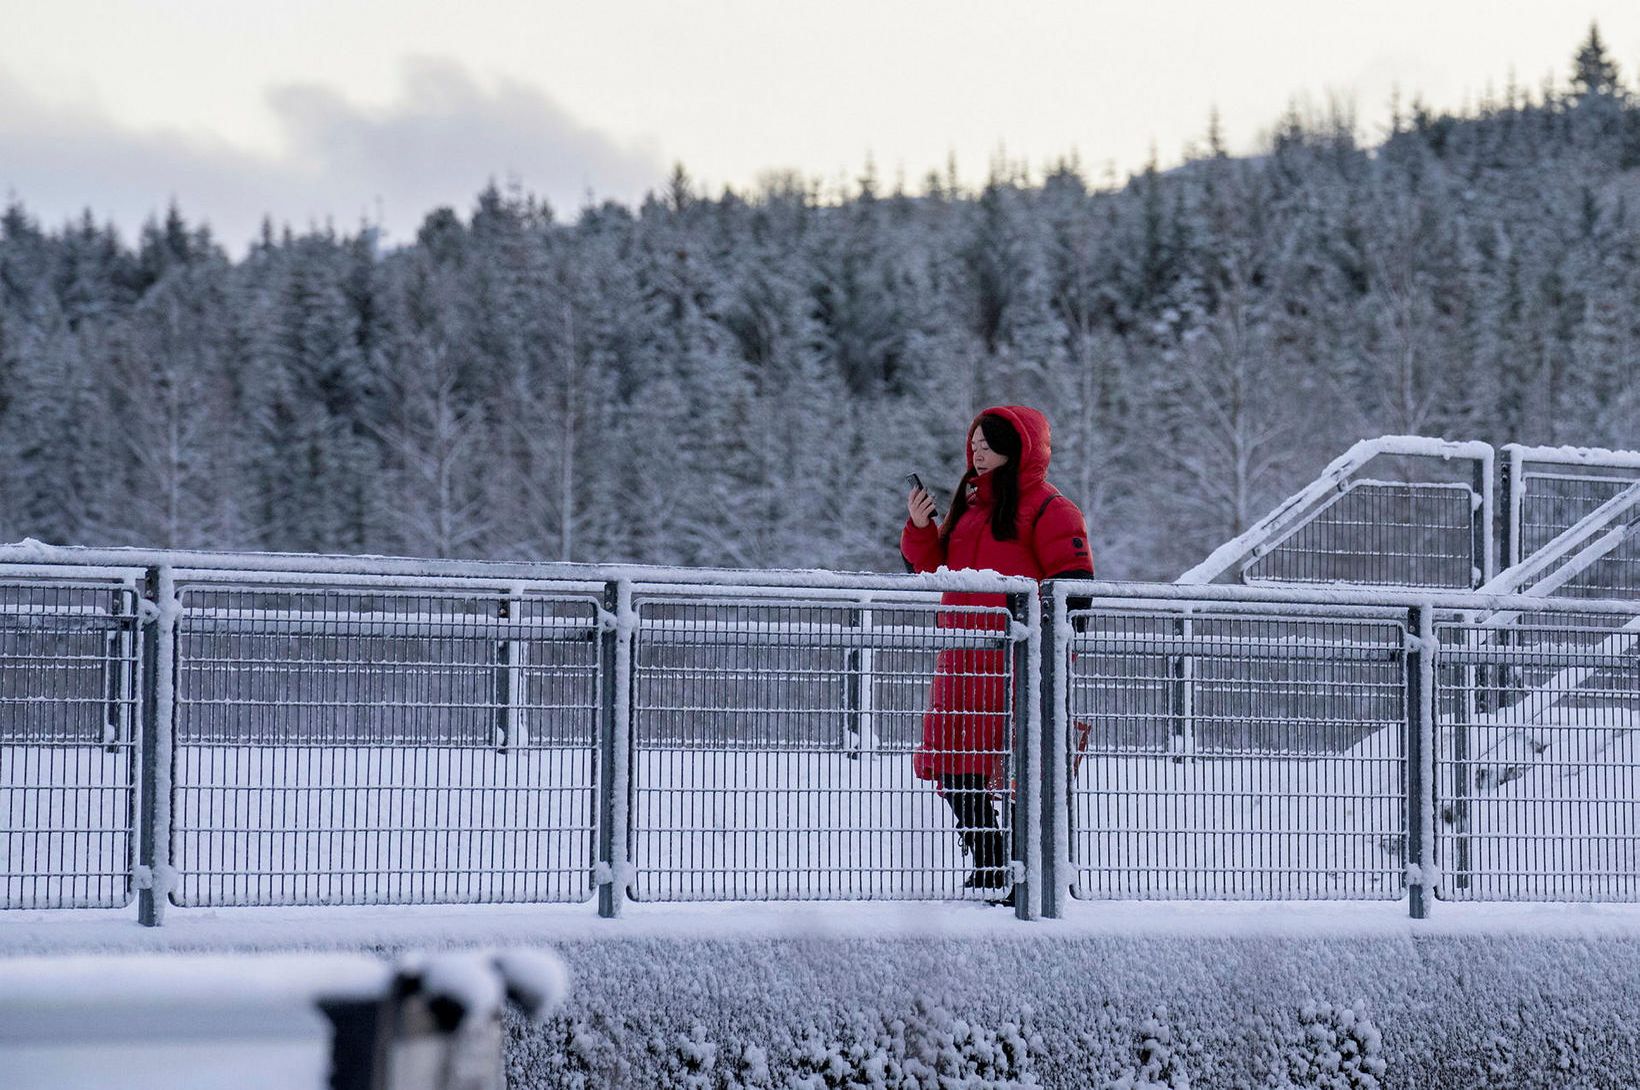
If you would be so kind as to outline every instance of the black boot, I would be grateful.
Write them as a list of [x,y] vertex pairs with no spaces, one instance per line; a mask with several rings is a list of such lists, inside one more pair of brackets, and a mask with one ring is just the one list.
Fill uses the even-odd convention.
[[965,831],[965,835],[972,835],[971,848],[974,861],[974,869],[964,884],[964,888],[983,889],[1003,889],[1009,887],[1006,851],[1001,831],[993,827]]

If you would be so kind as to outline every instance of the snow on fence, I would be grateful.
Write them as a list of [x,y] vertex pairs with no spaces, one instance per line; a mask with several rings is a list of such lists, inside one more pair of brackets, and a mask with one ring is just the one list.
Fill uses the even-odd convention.
[[1069,793],[1073,887],[1077,897],[1218,898],[1398,898],[1405,893],[1406,693],[1404,620],[1363,617],[1346,607],[1305,616],[1239,612],[1233,603],[1178,603],[1170,607],[1133,608],[1106,598],[1069,612],[1068,684],[1071,757]]
[[[709,585],[687,595],[638,595],[633,692],[633,894],[641,900],[856,898],[980,898],[999,896],[996,890],[963,887],[971,867],[950,810],[929,784],[912,774],[912,755],[923,735],[923,713],[938,660],[946,673],[962,673],[957,692],[989,690],[998,709],[1013,708],[1021,678],[1008,652],[1017,641],[1006,607],[939,608],[935,601],[878,604],[745,599]],[[997,784],[1014,782],[1013,716],[999,714],[1009,727],[971,753],[997,767]],[[1013,806],[994,807],[1002,842],[1013,838]],[[978,721],[986,714],[977,709],[951,715]]]
[[[1401,898],[1419,915],[1437,898],[1639,899],[1633,843],[1640,792],[1631,733],[1640,709],[1640,606],[1625,602],[1433,591],[1059,582],[1047,586],[978,572],[901,576],[583,568],[462,566],[383,561],[372,575],[356,559],[276,558],[260,573],[244,555],[188,565],[117,568],[108,552],[59,550],[0,573],[0,906],[124,905],[137,894],[147,923],[173,906],[596,900],[607,916],[629,899],[978,898],[998,892],[964,885],[972,867],[950,806],[911,770],[936,674],[962,673],[1004,720],[989,787],[1019,916],[1063,912],[1065,895],[1107,898]],[[978,605],[940,605],[942,591],[989,594]]]
[[[1178,579],[1180,584],[1209,584],[1235,573],[1247,584],[1336,584],[1471,589],[1491,578],[1493,562],[1493,449],[1486,443],[1450,441],[1417,436],[1384,436],[1357,442],[1306,486]],[[1358,475],[1367,468],[1394,479],[1370,479]]]
[[[1640,513],[1635,487],[1640,481],[1640,452],[1567,447],[1533,447],[1510,443],[1502,448],[1506,512],[1504,523],[1504,563],[1511,569],[1522,568],[1535,580],[1552,579],[1549,591],[1563,597],[1640,598]],[[1598,534],[1603,536],[1598,548],[1587,548]]]
[[1543,611],[1502,627],[1461,619],[1438,625],[1437,709],[1439,726],[1436,775],[1445,897],[1467,900],[1640,900],[1640,751],[1634,739],[1640,724],[1640,616]]
[[85,581],[60,570],[55,580],[19,580],[0,585],[0,904],[21,907],[119,907],[130,903],[136,784],[135,758],[141,741],[136,718],[138,644],[136,592],[131,581]]

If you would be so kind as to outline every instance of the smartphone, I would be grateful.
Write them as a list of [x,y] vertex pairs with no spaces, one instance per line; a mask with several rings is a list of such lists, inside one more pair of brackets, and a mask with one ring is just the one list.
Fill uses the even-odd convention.
[[[928,491],[917,473],[913,472],[906,475],[905,480],[915,489]],[[931,518],[937,522],[940,517],[936,502],[936,506],[931,514]],[[933,494],[929,492],[931,499]]]

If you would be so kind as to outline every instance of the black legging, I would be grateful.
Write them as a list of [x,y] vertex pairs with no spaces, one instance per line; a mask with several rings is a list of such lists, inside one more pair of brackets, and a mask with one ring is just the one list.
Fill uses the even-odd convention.
[[987,776],[981,773],[941,775],[941,796],[953,812],[959,832],[972,857],[976,871],[1000,868],[1007,863],[1007,853],[997,811],[987,788]]

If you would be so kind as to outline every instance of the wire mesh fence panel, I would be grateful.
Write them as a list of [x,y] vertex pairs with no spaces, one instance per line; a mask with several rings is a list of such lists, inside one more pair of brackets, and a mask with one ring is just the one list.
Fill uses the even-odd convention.
[[136,797],[135,754],[139,739],[136,680],[138,641],[135,594],[129,587],[28,582],[0,585],[0,908],[117,907],[130,903]]
[[1010,884],[1014,679],[1009,652],[1008,611],[1001,607],[940,608],[934,603],[854,605],[832,601],[737,601],[726,595],[712,598],[639,598],[633,681],[632,851],[639,899],[997,898]]
[[1406,685],[1404,623],[1380,619],[1291,617],[1105,607],[1072,611],[1071,660],[1068,664],[1071,853],[1074,893],[1081,897],[1202,898],[1397,898],[1405,889]]
[[[1530,472],[1523,474],[1519,514],[1520,556],[1526,559],[1640,479],[1634,471],[1611,470],[1606,476],[1579,472]],[[1631,530],[1605,554],[1554,590],[1556,597],[1640,599],[1640,512],[1632,511],[1626,516]]]
[[1436,628],[1441,647],[1438,672],[1437,829],[1444,897],[1462,900],[1640,900],[1640,744],[1640,617],[1555,614],[1525,615],[1504,628],[1474,623],[1447,623]]
[[547,594],[204,586],[185,586],[178,625],[172,858],[179,875],[174,902],[183,905],[473,902],[584,900],[593,892],[600,659],[596,602]]
[[1400,482],[1357,480],[1349,482],[1327,503],[1289,533],[1273,542],[1247,564],[1243,574],[1247,582],[1334,583],[1467,589],[1475,585],[1483,560],[1475,555],[1473,517],[1479,498],[1469,485],[1457,482]]

